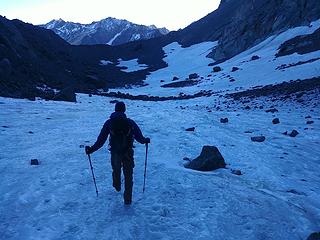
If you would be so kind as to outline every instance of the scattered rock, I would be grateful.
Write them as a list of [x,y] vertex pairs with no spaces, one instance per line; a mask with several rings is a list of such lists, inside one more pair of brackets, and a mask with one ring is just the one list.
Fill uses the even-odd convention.
[[209,63],[208,66],[214,66],[216,64],[214,63]]
[[280,122],[279,118],[276,118],[272,120],[272,123],[275,124],[279,124]]
[[288,132],[286,131],[281,134],[285,135],[288,135]]
[[252,109],[251,108],[250,106],[247,106],[243,109],[248,110]]
[[228,123],[228,118],[220,118],[220,123]]
[[92,94],[89,94],[89,97],[92,97]]
[[291,137],[296,137],[299,133],[299,132],[295,130],[291,130],[293,131],[288,135]]
[[175,76],[174,76],[172,80],[174,81],[179,80],[179,78]]
[[308,238],[306,239],[309,240],[320,240],[320,232],[315,232],[311,234],[310,234]]
[[183,160],[186,161],[191,161],[191,159],[187,157],[184,157]]
[[82,148],[86,147],[82,144],[78,147]]
[[253,133],[253,131],[246,131],[243,133]]
[[239,176],[243,174],[242,173],[241,170],[237,170],[233,169],[232,168],[231,173]]
[[307,124],[313,124],[315,122],[313,121],[307,121],[306,125]]
[[264,142],[266,138],[263,136],[254,136],[256,137],[251,137],[251,140],[254,142]]
[[48,117],[45,119],[49,120],[53,118]]
[[3,125],[5,126],[1,126],[4,128],[9,128],[9,126]]
[[306,119],[313,118],[309,115],[304,118]]
[[203,171],[211,171],[220,168],[224,168],[226,165],[224,159],[216,146],[204,146],[202,149],[200,156],[186,164],[185,165],[186,168],[189,168],[194,170]]
[[190,127],[192,128],[187,128],[186,131],[195,131],[195,127]]
[[251,57],[251,60],[254,60],[252,61],[260,59],[260,57],[256,55],[255,55]]
[[39,165],[39,160],[37,159],[31,159],[31,160],[30,164],[33,165]]
[[30,134],[34,134],[34,132],[32,131],[27,132]]
[[232,70],[232,72],[238,71],[240,69],[237,67],[233,67]]
[[200,76],[196,73],[193,73],[189,75],[189,79],[196,79]]
[[294,189],[289,189],[291,190],[287,190],[286,192],[291,193],[297,195],[305,195],[305,193],[299,192],[298,191]]
[[160,83],[166,82],[164,80],[160,80]]
[[272,108],[267,110],[264,112],[270,113],[268,112],[274,113],[279,111],[275,108]]
[[216,66],[213,68],[213,72],[220,72],[222,70],[221,67],[217,66]]

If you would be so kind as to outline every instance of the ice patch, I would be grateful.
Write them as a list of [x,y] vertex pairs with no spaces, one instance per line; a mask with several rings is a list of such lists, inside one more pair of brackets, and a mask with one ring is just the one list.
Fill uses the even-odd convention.
[[100,65],[106,65],[113,64],[113,62],[106,60],[100,60]]

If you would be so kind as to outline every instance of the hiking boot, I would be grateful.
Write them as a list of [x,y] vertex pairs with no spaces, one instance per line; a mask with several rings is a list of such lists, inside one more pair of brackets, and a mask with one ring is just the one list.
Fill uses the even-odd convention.
[[121,186],[114,186],[115,190],[118,192],[122,191],[121,190]]

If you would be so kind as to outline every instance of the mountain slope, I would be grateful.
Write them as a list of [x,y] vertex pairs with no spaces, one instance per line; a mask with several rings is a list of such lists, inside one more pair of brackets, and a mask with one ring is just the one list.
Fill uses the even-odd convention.
[[[151,69],[155,70],[164,65],[164,62],[153,63],[151,58],[142,58],[148,65],[150,69],[133,72],[123,72],[118,65],[118,59],[136,58],[140,51],[128,51],[127,47],[119,48],[115,51],[114,47],[106,45],[78,46],[70,45],[50,30],[24,23],[18,20],[8,20],[0,15],[0,72],[1,76],[0,81],[0,96],[14,97],[34,99],[35,95],[46,99],[65,100],[75,101],[75,92],[88,92],[92,90],[102,89],[129,84],[141,84]],[[101,64],[101,60],[107,60],[113,62],[107,66]]]
[[75,45],[79,45],[83,44],[88,45],[100,44],[117,45],[133,41],[153,38],[161,36],[166,34],[170,31],[164,28],[159,29],[154,26],[150,26],[138,25],[125,20],[121,20],[109,17],[100,21],[94,22],[90,24],[83,24],[70,22],[66,22],[61,19],[57,20],[53,20],[46,24],[39,26],[52,30],[61,37],[67,41],[71,44]]
[[273,0],[269,1],[261,0],[244,0],[244,1],[230,0],[222,1],[218,9],[198,21],[193,23],[179,32],[179,38],[181,43],[186,46],[205,41],[219,41],[219,46],[211,53],[211,57],[216,60],[221,60],[230,58],[267,38],[272,35],[277,34],[291,27],[303,25],[307,25],[311,22],[320,18],[320,5],[318,0]]
[[[281,33],[294,26],[308,26],[312,21],[320,18],[320,6],[317,0],[296,0],[292,1],[282,0],[251,0],[240,1],[231,0],[222,1],[218,9],[184,29],[176,32],[171,32],[166,35],[147,40],[140,40],[116,46],[98,45],[69,45],[51,31],[15,20],[9,21],[1,16],[0,21],[1,26],[0,31],[0,73],[4,76],[0,79],[2,87],[0,91],[1,96],[32,97],[39,96],[48,98],[47,93],[42,93],[43,84],[54,90],[71,89],[74,98],[74,92],[95,92],[114,87],[122,87],[134,84],[149,84],[142,82],[153,72],[168,66],[164,59],[167,55],[165,47],[177,41],[181,45],[182,49],[204,41],[216,42],[210,48],[205,50],[205,56],[211,57],[211,65],[227,60],[271,37],[275,38]],[[293,35],[299,39],[286,39],[287,43],[281,47],[283,53],[288,48],[297,53],[296,48],[303,52],[309,47],[313,51],[320,50],[316,34],[305,38]],[[137,66],[134,71],[127,71],[121,64],[122,60],[135,62]],[[185,79],[193,71],[185,69],[183,75]],[[172,73],[167,74],[173,77]]]

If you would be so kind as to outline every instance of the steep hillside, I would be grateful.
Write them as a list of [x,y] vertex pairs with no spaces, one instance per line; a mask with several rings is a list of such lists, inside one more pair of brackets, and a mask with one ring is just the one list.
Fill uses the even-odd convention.
[[210,55],[213,59],[218,60],[228,59],[260,42],[271,35],[277,34],[291,27],[307,25],[311,22],[320,18],[320,5],[318,0],[272,0],[268,1],[264,0],[246,0],[242,1],[234,0],[223,0],[218,9],[205,17],[187,27],[178,33],[179,37],[182,44],[186,46],[205,41],[219,41],[219,45]]
[[[14,20],[10,21],[3,17],[0,17],[0,71],[1,77],[0,82],[1,86],[0,93],[1,96],[33,99],[37,96],[49,99],[75,101],[75,92],[88,92],[100,89],[106,90],[110,87],[122,86],[126,84],[141,84],[151,69],[155,70],[166,65],[161,61],[163,52],[158,51],[157,63],[153,63],[153,59],[149,57],[141,57],[149,66],[148,70],[129,72],[122,71],[118,64],[120,59],[138,58],[139,49],[123,47],[116,50],[113,47],[105,45],[83,46],[74,46],[69,44],[51,31],[43,28],[24,23],[18,20]],[[103,64],[102,61],[108,61],[112,63],[108,65]]]

